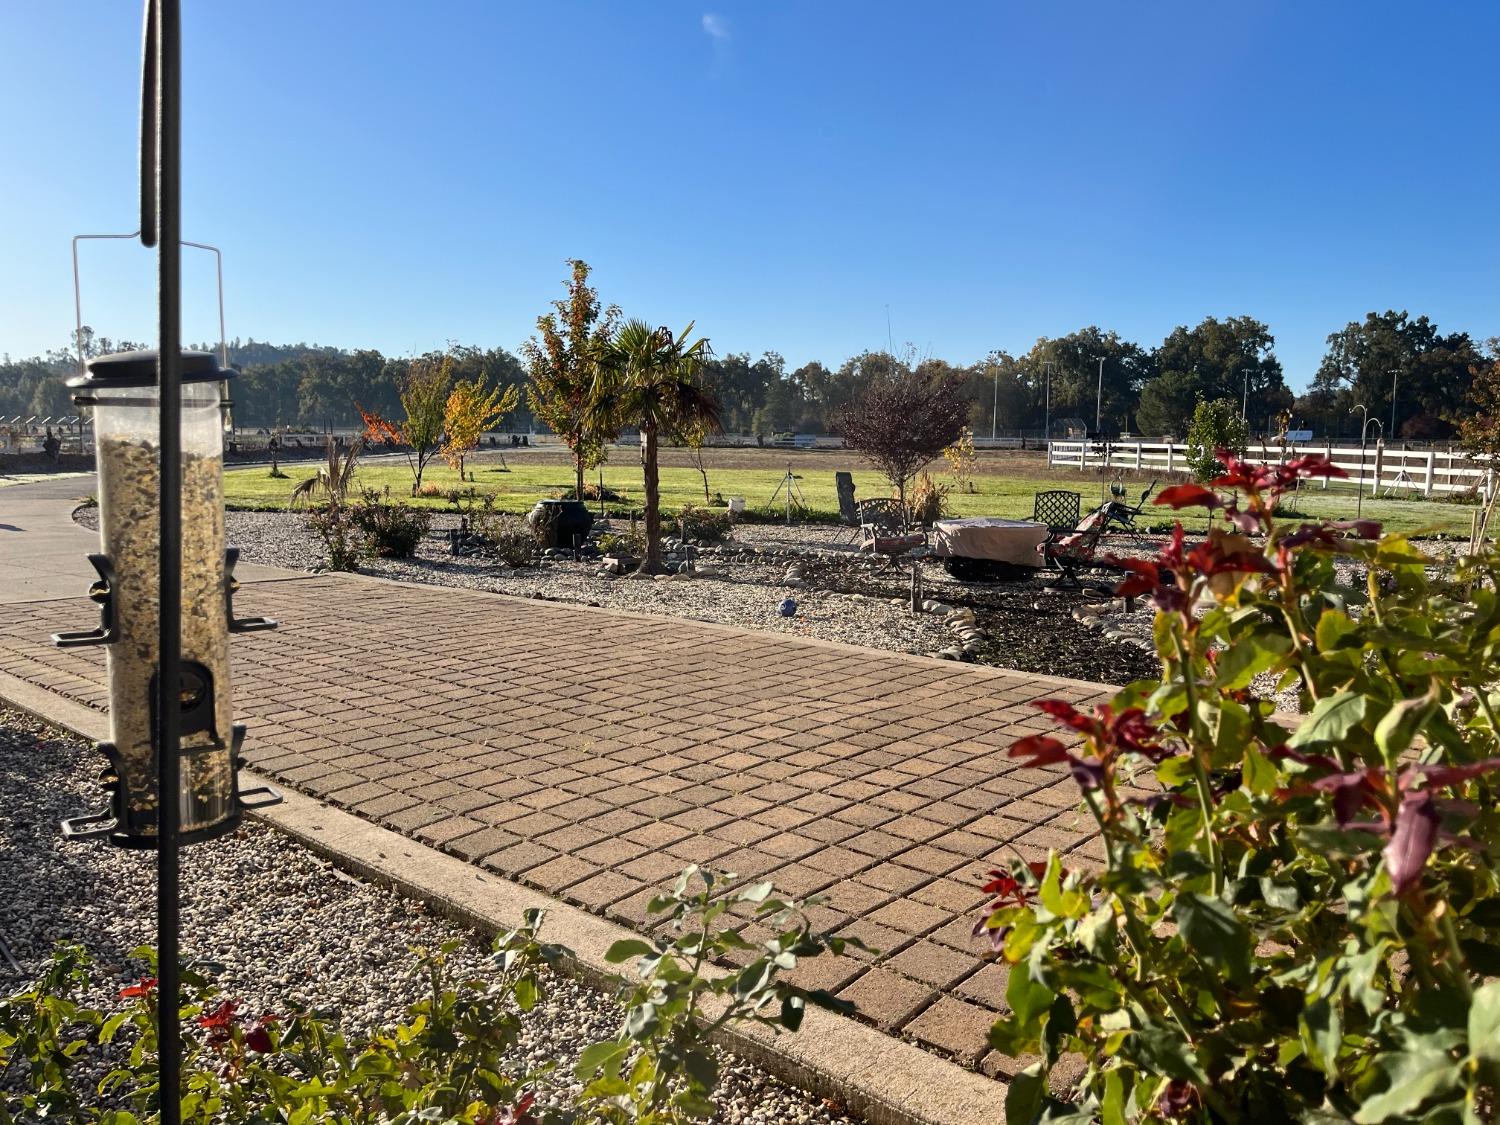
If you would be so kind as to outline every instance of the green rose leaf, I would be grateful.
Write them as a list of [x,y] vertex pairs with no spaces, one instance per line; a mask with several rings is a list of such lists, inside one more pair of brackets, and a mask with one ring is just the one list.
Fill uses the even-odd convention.
[[1437,705],[1436,685],[1420,698],[1402,700],[1396,703],[1380,720],[1375,729],[1374,735],[1376,744],[1388,766],[1393,766],[1409,747]]
[[612,1060],[623,1057],[630,1049],[631,1044],[612,1040],[591,1044],[582,1051],[574,1070],[574,1076],[581,1080],[589,1079]]
[[1319,617],[1315,631],[1315,638],[1318,649],[1322,652],[1329,652],[1339,647],[1345,638],[1358,631],[1358,626],[1347,614],[1339,610],[1329,609]]
[[1320,700],[1288,742],[1289,746],[1295,747],[1342,742],[1354,728],[1364,720],[1366,712],[1366,698],[1354,691],[1342,691]]
[[1257,636],[1251,635],[1236,642],[1222,652],[1216,662],[1216,687],[1222,691],[1235,691],[1248,686],[1254,677],[1270,669],[1290,650],[1290,639],[1284,636]]
[[1007,985],[1006,998],[1017,1022],[1029,1028],[1035,1026],[1050,1009],[1054,996],[1054,990],[1044,983],[1034,980],[1025,965],[1012,966]]
[[1234,982],[1243,983],[1248,980],[1251,943],[1249,931],[1230,907],[1218,899],[1187,891],[1176,899],[1172,911],[1184,940],[1197,956],[1211,966],[1227,971]]
[[1030,1125],[1039,1119],[1047,1090],[1047,1079],[1042,1063],[1038,1062],[1027,1067],[1011,1079],[1005,1100],[1005,1121],[1011,1125]]
[[613,964],[621,963],[635,957],[654,955],[658,951],[652,946],[641,939],[622,939],[612,944],[606,952],[605,957],[606,961]]
[[1431,1098],[1457,1088],[1459,1080],[1458,1068],[1453,1059],[1443,1052],[1428,1050],[1390,1052],[1375,1059],[1374,1067],[1388,1076],[1388,1084],[1384,1090],[1366,1099],[1353,1117],[1357,1125],[1377,1125],[1399,1115],[1412,1114]]
[[1491,981],[1476,991],[1469,1011],[1468,1028],[1469,1051],[1472,1056],[1490,1063],[1500,1063],[1500,981]]

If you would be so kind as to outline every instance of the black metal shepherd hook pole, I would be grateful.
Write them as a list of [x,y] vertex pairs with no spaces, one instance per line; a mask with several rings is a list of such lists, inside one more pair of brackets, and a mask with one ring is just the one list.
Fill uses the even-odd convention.
[[180,12],[178,0],[147,0],[145,7],[141,149],[141,239],[146,246],[157,246],[159,295],[158,368],[160,411],[159,600],[159,657],[156,683],[157,751],[157,890],[158,1024],[161,1124],[178,1125],[180,1119],[179,826],[181,610],[181,533],[180,106],[181,70]]

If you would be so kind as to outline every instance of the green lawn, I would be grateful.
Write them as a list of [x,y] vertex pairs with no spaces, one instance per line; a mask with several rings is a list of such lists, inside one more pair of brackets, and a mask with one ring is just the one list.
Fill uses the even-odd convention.
[[[982,463],[972,493],[950,493],[949,502],[952,515],[1024,518],[1031,514],[1034,492],[1049,488],[1067,488],[1082,492],[1084,511],[1099,501],[1099,475],[1049,473],[1035,461],[1008,467],[1002,462]],[[493,495],[500,509],[525,513],[540,499],[558,495],[573,484],[571,469],[551,458],[544,461],[523,456],[510,456],[508,472],[489,461],[470,462],[474,489]],[[1363,516],[1383,521],[1388,529],[1412,533],[1432,531],[1467,535],[1473,507],[1425,501],[1373,500],[1365,497]],[[284,465],[288,480],[272,479],[264,466],[226,471],[227,501],[232,508],[284,509],[293,484],[315,472],[315,464]],[[709,468],[709,488],[727,497],[743,497],[752,516],[765,512],[788,459],[768,452],[764,468]],[[805,458],[796,467],[798,488],[812,516],[835,520],[838,506],[833,473],[844,464],[828,457],[826,469],[814,467],[825,458]],[[638,507],[642,501],[642,471],[632,456],[619,452],[603,470],[605,485],[624,499],[608,504],[611,510]],[[1315,486],[1297,496],[1294,508],[1310,517],[1354,518],[1355,492],[1340,485],[1324,490]],[[391,496],[410,500],[411,473],[403,461],[367,462],[356,471],[356,488],[390,489]],[[663,502],[670,511],[689,503],[703,504],[703,480],[694,468],[664,467],[661,471]],[[856,495],[862,498],[889,495],[889,486],[876,472],[855,470]],[[456,472],[440,462],[427,468],[423,482],[446,490],[464,487]],[[419,498],[412,502],[442,511],[454,507],[445,496]],[[1169,528],[1171,513],[1147,506],[1149,522]],[[1126,484],[1133,498],[1142,484]],[[934,470],[934,478],[943,482],[947,476]],[[598,471],[589,474],[591,483],[598,480]],[[784,511],[779,497],[775,512]]]

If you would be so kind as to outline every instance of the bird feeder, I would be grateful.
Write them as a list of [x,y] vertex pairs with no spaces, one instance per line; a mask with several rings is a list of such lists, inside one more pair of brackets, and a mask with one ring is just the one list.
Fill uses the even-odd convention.
[[[97,453],[101,553],[88,556],[99,576],[88,592],[102,614],[98,628],[53,636],[59,647],[104,646],[107,659],[111,741],[98,746],[110,762],[103,779],[111,800],[107,810],[64,820],[63,835],[72,838],[106,837],[124,847],[157,847],[158,807],[159,700],[161,417],[156,351],[136,351],[98,357],[88,363],[86,375],[71,381],[77,405],[93,409]],[[229,634],[275,628],[274,620],[234,618],[236,548],[226,548],[220,382],[229,376],[208,352],[183,352],[181,394],[181,655],[178,681],[180,786],[175,796],[180,818],[179,843],[193,843],[232,831],[244,808],[277,803],[281,796],[267,787],[241,792],[237,778],[244,727],[232,722]]]

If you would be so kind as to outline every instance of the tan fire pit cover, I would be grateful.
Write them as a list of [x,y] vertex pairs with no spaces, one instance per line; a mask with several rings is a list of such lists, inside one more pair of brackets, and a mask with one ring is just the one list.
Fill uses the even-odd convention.
[[1048,534],[1047,526],[1039,522],[1011,520],[994,517],[980,517],[967,519],[938,521],[934,526],[933,543],[934,554],[941,557],[953,556],[988,560],[1023,567],[1041,567],[1044,561],[1039,549]]

